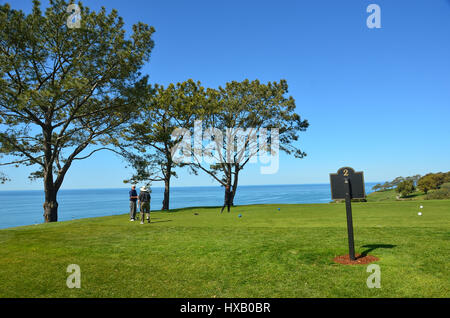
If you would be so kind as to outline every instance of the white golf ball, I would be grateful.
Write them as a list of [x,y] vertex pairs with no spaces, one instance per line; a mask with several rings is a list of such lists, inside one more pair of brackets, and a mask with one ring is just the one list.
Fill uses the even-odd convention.
[[423,214],[420,212],[418,212],[419,217],[421,215]]
[[423,207],[421,204],[420,208],[422,209]]

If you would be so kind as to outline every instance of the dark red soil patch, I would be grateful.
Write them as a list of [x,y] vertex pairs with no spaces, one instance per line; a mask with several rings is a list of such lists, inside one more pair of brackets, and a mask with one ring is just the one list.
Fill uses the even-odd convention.
[[377,261],[380,259],[376,257],[371,255],[366,255],[356,254],[356,260],[351,260],[349,256],[349,254],[335,257],[333,260],[334,262],[347,265],[353,265],[366,264]]

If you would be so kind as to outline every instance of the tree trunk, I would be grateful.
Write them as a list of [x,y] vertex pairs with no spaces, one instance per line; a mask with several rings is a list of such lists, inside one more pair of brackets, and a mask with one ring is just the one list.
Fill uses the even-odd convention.
[[162,210],[169,210],[170,192],[170,180],[165,179],[165,185],[164,196]]
[[234,186],[231,191],[231,195],[230,193],[231,199],[231,206],[235,207],[234,206],[234,199],[236,191],[234,188]]
[[49,186],[46,183],[45,188],[45,201],[43,205],[44,211],[44,222],[46,223],[53,222],[57,222],[58,218],[58,210],[57,195],[57,191],[53,185]]
[[[232,191],[231,185],[232,177],[231,163],[228,163],[226,164],[228,169],[225,169],[226,179],[226,184],[224,188],[224,205],[226,205],[228,204],[227,199],[227,186],[230,190],[230,196]],[[232,203],[232,198],[231,201]]]
[[168,172],[168,173],[165,178],[164,183],[165,181],[165,186],[163,203],[162,210],[169,210],[170,194],[170,186],[171,170],[169,167]]
[[231,188],[231,205],[234,206],[234,199],[237,189],[238,183],[238,179],[239,169],[235,164],[235,170],[234,175],[233,186]]
[[50,123],[50,119],[46,118],[46,125],[43,129],[44,143],[44,160],[45,164],[44,167],[43,172],[45,199],[43,206],[44,214],[43,213],[45,223],[53,222],[57,222],[58,218],[58,211],[57,194],[59,187],[54,184],[53,173],[52,146],[52,127]]

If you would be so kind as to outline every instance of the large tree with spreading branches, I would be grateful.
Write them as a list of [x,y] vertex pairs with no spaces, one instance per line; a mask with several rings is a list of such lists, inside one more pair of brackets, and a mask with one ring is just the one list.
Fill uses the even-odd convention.
[[188,165],[182,162],[176,162],[173,157],[173,149],[180,139],[171,137],[175,129],[187,129],[192,126],[195,116],[200,114],[206,92],[199,82],[190,80],[175,84],[170,84],[166,87],[157,84],[151,87],[145,103],[141,108],[137,119],[125,129],[121,133],[117,141],[120,151],[130,165],[134,170],[134,174],[125,182],[150,184],[154,182],[164,182],[164,197],[161,210],[170,210],[170,185],[172,177],[177,177],[176,168]]
[[233,204],[238,185],[239,175],[249,162],[256,162],[256,158],[268,154],[277,156],[279,150],[298,158],[302,158],[307,155],[298,146],[299,133],[305,131],[309,125],[308,120],[303,120],[297,112],[294,97],[287,96],[288,88],[286,80],[275,82],[262,83],[257,80],[251,81],[245,80],[241,82],[233,81],[217,89],[208,89],[202,110],[196,118],[201,120],[202,129],[206,134],[206,139],[212,140],[206,151],[199,152],[195,148],[192,152],[193,156],[193,169],[204,171],[224,187],[229,186],[231,191],[231,200]]
[[[31,178],[42,178],[45,192],[44,213],[45,222],[58,221],[57,194],[69,169],[74,161],[84,159],[96,152],[107,148],[108,138],[103,138],[118,130],[134,116],[138,109],[147,86],[147,79],[139,73],[140,68],[148,61],[154,44],[151,37],[155,29],[143,23],[133,24],[131,35],[126,37],[123,20],[114,9],[108,14],[104,8],[94,13],[80,3],[75,5],[62,0],[50,0],[50,4],[43,14],[38,1],[34,1],[31,13],[27,15],[20,11],[12,9],[8,4],[0,6],[0,101],[0,143],[5,157],[1,164],[28,165],[38,168],[32,173]],[[75,24],[70,19],[72,9],[76,10],[79,18]]]

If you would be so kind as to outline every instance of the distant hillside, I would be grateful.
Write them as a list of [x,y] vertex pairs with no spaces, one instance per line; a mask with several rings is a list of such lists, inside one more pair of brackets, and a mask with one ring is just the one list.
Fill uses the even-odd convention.
[[436,173],[429,173],[423,176],[418,175],[406,177],[396,177],[393,181],[382,184],[377,184],[371,188],[376,191],[367,196],[367,201],[377,202],[375,201],[416,200],[429,200],[450,199],[450,171],[444,173],[440,172]]

